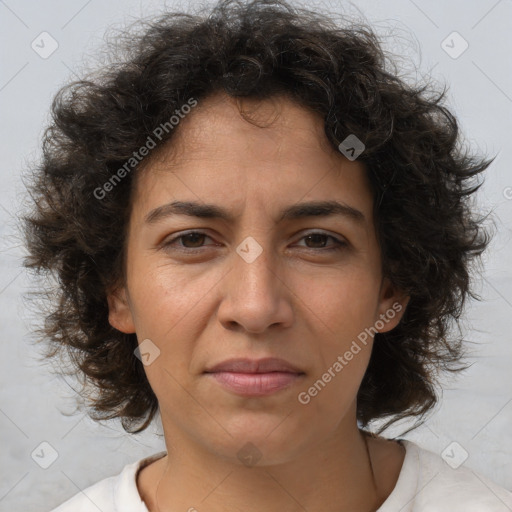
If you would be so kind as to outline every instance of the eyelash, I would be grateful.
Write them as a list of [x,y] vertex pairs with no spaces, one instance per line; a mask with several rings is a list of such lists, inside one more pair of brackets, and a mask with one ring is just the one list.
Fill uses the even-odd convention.
[[[301,240],[310,236],[319,235],[332,239],[335,242],[336,246],[328,248],[312,248],[304,247],[308,250],[316,252],[320,251],[323,252],[333,252],[342,250],[347,247],[347,243],[331,235],[321,232],[309,232],[299,239]],[[203,235],[207,238],[211,238],[206,233],[199,231],[191,231],[179,235],[166,242],[163,243],[163,247],[173,249],[173,244],[179,240],[181,240],[190,235]],[[192,254],[202,252],[202,247],[198,248],[187,248],[183,246],[175,250]]]

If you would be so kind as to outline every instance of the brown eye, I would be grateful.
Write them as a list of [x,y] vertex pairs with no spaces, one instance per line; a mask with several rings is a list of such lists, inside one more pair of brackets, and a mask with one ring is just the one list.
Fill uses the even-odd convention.
[[[345,242],[331,235],[324,233],[319,232],[317,233],[309,233],[300,240],[304,240],[308,249],[317,249],[325,251],[339,250],[347,246]],[[327,245],[330,238],[333,242],[334,240],[334,244],[330,246]]]
[[195,232],[184,235],[180,236],[181,237],[177,238],[182,240],[182,244],[184,247],[195,248],[200,247],[206,236],[206,234]]
[[[312,234],[305,237],[304,237],[307,242],[309,240],[313,245],[312,249],[313,248],[323,248],[327,242],[328,236],[323,234]],[[311,248],[311,244],[307,246]]]
[[194,249],[201,249],[204,245],[205,239],[210,238],[209,236],[201,232],[194,231],[182,234],[171,239],[163,244],[164,247],[169,250],[173,250],[174,249],[184,251],[190,250],[192,253]]

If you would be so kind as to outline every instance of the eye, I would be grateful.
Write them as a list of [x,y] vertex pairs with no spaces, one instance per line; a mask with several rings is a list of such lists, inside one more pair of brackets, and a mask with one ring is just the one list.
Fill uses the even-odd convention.
[[[318,249],[322,250],[323,252],[340,250],[347,246],[346,242],[343,241],[331,235],[321,232],[310,232],[300,239],[306,241],[306,247],[313,250]],[[330,247],[324,247],[328,239],[334,240],[334,245]],[[313,248],[311,245],[307,245],[308,243],[313,245]]]
[[[203,246],[206,239],[213,240],[206,233],[198,231],[192,231],[177,236],[164,243],[163,246],[167,249],[175,249],[181,251],[190,253],[199,252]],[[310,232],[302,237],[300,241],[304,240],[306,244],[304,247],[313,251],[318,250],[322,252],[326,252],[340,250],[346,247],[347,243],[332,235],[321,232]],[[333,241],[333,245],[325,247],[329,239]]]
[[[179,250],[186,250],[191,249],[193,250],[188,252],[194,252],[193,249],[201,248],[205,238],[211,238],[205,233],[197,231],[192,231],[178,236],[164,243],[164,247],[175,247]],[[175,243],[181,241],[180,245]]]

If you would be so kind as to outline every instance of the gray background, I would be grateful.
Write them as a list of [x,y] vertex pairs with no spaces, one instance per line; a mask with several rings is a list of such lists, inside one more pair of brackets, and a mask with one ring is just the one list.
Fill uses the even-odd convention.
[[[31,285],[19,263],[24,251],[15,227],[25,193],[20,174],[39,155],[39,143],[52,97],[61,85],[81,72],[83,61],[96,55],[106,30],[165,9],[165,3],[156,1],[116,0],[25,1],[0,0],[0,36],[1,40],[0,103],[2,119],[2,156],[0,166],[0,326],[2,346],[0,396],[0,425],[1,449],[0,510],[5,511],[48,511],[92,483],[118,472],[129,462],[165,448],[158,423],[142,435],[129,437],[116,422],[97,425],[80,412],[73,414],[73,382],[52,375],[49,368],[40,364],[28,333],[34,319],[22,297]],[[484,302],[471,302],[465,312],[465,330],[468,339],[478,343],[472,347],[472,367],[457,379],[446,380],[441,404],[423,427],[405,436],[440,455],[453,442],[454,455],[469,454],[464,464],[512,490],[512,334],[512,240],[512,142],[512,69],[510,51],[512,40],[512,0],[461,1],[457,0],[424,2],[408,0],[359,1],[356,6],[334,1],[314,4],[337,10],[342,4],[348,13],[366,16],[382,36],[386,47],[410,59],[402,62],[411,78],[421,78],[421,73],[431,72],[438,81],[450,84],[448,100],[471,144],[490,155],[498,155],[477,198],[480,210],[494,209],[499,231],[484,261],[483,277],[475,285]],[[43,60],[30,46],[42,31],[49,32],[59,45],[54,54]],[[467,50],[455,59],[447,54],[440,43],[455,30],[470,44]],[[45,440],[57,451],[57,459],[47,470],[40,467],[30,455]],[[461,40],[454,39],[452,52],[461,48]],[[44,457],[47,463],[52,451],[43,447]],[[167,1],[167,7],[184,7]],[[389,435],[401,432],[394,428]]]

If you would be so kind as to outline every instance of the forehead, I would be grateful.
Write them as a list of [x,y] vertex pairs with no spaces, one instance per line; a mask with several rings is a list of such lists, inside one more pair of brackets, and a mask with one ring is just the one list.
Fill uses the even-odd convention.
[[[223,93],[216,93],[198,102],[193,111],[181,119],[173,137],[162,149],[152,163],[157,165],[159,161],[172,161],[177,164],[195,156],[200,156],[206,151],[210,159],[216,155],[227,156],[235,152],[242,154],[257,147],[259,159],[263,159],[278,150],[293,145],[314,149],[327,154],[335,152],[324,134],[323,120],[320,115],[302,107],[285,96],[275,96],[267,99],[245,98],[235,98]],[[223,139],[224,145],[218,145],[219,139]]]
[[220,201],[236,209],[251,201],[258,202],[265,210],[272,202],[281,212],[285,198],[287,203],[297,202],[302,199],[315,200],[340,200],[345,203],[358,202],[358,209],[371,210],[371,195],[364,165],[356,161],[350,162],[330,144],[324,132],[324,122],[321,116],[284,97],[276,97],[264,100],[231,98],[223,93],[202,100],[192,112],[182,119],[172,139],[153,156],[137,178],[136,204],[145,211],[173,200],[184,200],[208,203]]

